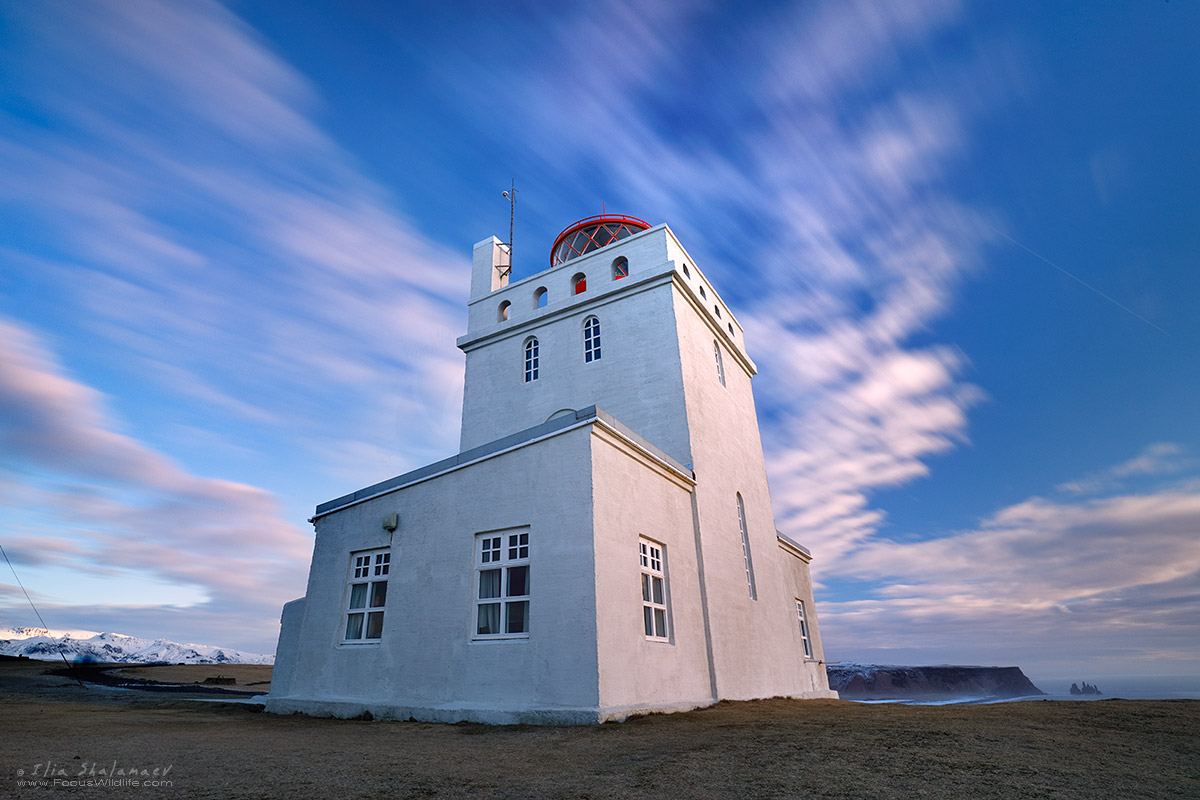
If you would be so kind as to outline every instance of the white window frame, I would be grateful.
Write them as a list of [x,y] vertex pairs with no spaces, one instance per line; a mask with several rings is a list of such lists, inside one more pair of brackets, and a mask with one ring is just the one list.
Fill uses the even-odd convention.
[[[476,535],[474,545],[475,568],[474,572],[471,631],[473,641],[485,641],[524,638],[529,638],[531,603],[530,580],[530,533],[528,529],[489,532]],[[512,631],[513,623],[518,623],[522,630]]]
[[739,525],[749,594],[752,600],[757,600],[756,584],[754,574],[751,549],[748,533],[748,528],[743,497],[737,492],[736,501]]
[[585,319],[583,327],[584,359],[586,363],[600,360],[602,356],[601,339],[601,330],[598,318],[593,315]]
[[390,547],[351,552],[349,562],[349,572],[343,604],[341,639],[342,644],[358,645],[378,643],[382,638],[387,599],[387,588],[391,556]]
[[717,372],[720,382],[723,387],[726,386],[726,380],[722,353],[718,342],[714,339],[714,350]]
[[526,339],[523,349],[524,357],[524,382],[529,383],[539,380],[540,368],[540,344],[537,337],[533,336]]
[[640,581],[643,616],[643,632],[647,641],[670,642],[670,625],[669,600],[666,571],[665,547],[660,543],[641,537],[639,541],[639,551]]
[[804,601],[800,598],[796,598],[797,619],[805,658],[809,659],[813,659],[813,652],[810,638]]

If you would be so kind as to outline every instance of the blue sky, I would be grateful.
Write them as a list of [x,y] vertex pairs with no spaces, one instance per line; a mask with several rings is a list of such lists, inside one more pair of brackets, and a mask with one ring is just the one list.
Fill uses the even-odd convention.
[[[778,526],[811,547],[827,658],[883,662],[1019,664],[1036,680],[1196,674],[1200,665],[1200,270],[1200,156],[1193,140],[1200,123],[1200,8],[1191,3],[764,3],[408,4],[357,2],[114,2],[0,2],[0,539],[50,624],[272,651],[281,603],[304,594],[314,504],[453,453],[457,445],[470,245],[508,225],[502,190],[517,180],[516,277],[545,269],[553,236],[573,220],[607,209],[670,225],[737,313],[760,371],[755,387]],[[0,575],[0,622],[31,623],[15,582]]]

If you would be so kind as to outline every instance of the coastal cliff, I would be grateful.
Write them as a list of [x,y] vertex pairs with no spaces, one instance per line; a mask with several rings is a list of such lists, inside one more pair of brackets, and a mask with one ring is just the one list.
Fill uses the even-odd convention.
[[829,684],[843,699],[886,699],[976,697],[1013,697],[1044,695],[1023,673],[1019,667],[971,666],[906,666],[836,663],[827,665]]

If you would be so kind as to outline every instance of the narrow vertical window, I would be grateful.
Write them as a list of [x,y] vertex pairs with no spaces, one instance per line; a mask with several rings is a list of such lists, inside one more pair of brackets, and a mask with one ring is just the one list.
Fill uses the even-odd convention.
[[584,325],[584,351],[585,363],[589,363],[600,359],[602,353],[601,349],[600,324],[597,318],[593,316],[586,319]]
[[736,499],[738,518],[744,559],[744,563],[748,586],[749,594],[752,599],[757,600],[756,590],[746,516],[742,496],[738,492]]
[[390,569],[390,550],[351,554],[351,576],[349,580],[345,630],[343,640],[347,642],[357,642],[379,640],[382,636],[387,590],[387,579]]
[[539,343],[537,337],[532,337],[526,340],[524,351],[524,378],[525,382],[530,382],[538,380],[539,376]]
[[475,638],[496,638],[528,635],[530,616],[530,562],[529,532],[482,534],[476,538],[476,561]]
[[508,320],[509,316],[509,310],[511,305],[510,301],[506,300],[501,302],[498,308],[498,316],[497,318],[500,322]]
[[624,257],[619,257],[614,261],[612,266],[613,272],[613,279],[616,280],[621,279],[628,276],[629,270],[628,260]]
[[714,339],[714,353],[718,377],[722,386],[726,386],[725,374],[722,354],[718,343]]
[[804,654],[808,659],[813,656],[804,605],[803,601],[797,598],[796,604],[798,624],[801,637]]
[[640,538],[639,547],[644,633],[647,639],[659,641],[669,641],[668,614],[663,553],[662,545]]
[[540,287],[534,291],[533,302],[534,309],[546,307],[548,303],[548,290],[544,287]]

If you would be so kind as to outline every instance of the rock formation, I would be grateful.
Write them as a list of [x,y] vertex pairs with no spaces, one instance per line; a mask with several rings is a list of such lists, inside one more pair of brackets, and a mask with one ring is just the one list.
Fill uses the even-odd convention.
[[844,699],[901,699],[916,698],[929,699],[962,697],[1001,698],[1044,695],[1023,673],[1019,667],[971,666],[906,666],[835,663],[827,665],[830,688],[836,690]]

